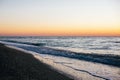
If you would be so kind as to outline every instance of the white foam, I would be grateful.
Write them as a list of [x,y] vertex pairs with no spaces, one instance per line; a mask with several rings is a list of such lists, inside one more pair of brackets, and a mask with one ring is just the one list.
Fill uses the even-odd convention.
[[70,48],[66,47],[51,47],[47,46],[47,47],[55,49],[64,50],[66,50],[74,52],[82,53],[93,54],[91,53],[100,54],[113,54],[114,52],[114,55],[120,55],[119,53],[120,51],[116,50],[118,51],[108,50],[85,50],[81,48],[72,48],[68,47]]

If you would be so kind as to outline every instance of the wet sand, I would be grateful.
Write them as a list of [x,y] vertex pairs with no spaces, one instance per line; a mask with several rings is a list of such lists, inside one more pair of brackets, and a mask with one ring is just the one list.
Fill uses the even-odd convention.
[[28,54],[24,52],[18,50],[12,49],[7,47],[2,44],[0,44],[0,80],[74,80],[66,76],[65,75],[58,72],[52,69],[47,65],[41,62],[35,58],[32,54]]

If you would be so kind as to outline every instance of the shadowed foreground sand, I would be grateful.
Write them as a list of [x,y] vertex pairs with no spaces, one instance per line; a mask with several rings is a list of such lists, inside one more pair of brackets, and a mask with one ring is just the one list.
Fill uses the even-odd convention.
[[20,51],[13,49],[7,47],[2,44],[0,44],[0,80],[74,80],[67,77],[62,74],[61,74],[54,70],[50,68],[48,68],[50,67],[42,63],[36,59],[30,54],[27,54],[21,51]]

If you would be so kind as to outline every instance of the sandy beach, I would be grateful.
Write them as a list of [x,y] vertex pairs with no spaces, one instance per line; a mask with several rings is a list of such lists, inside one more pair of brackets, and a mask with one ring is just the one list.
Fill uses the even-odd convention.
[[7,47],[2,44],[0,44],[0,80],[74,80],[72,79],[71,79],[63,74],[60,73],[52,69],[47,65],[41,62],[35,58],[34,58],[32,54],[28,54],[24,52],[13,49]]

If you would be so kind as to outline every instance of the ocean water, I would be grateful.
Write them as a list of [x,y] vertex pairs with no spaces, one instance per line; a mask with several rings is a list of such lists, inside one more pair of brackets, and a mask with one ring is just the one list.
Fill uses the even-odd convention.
[[69,50],[77,52],[89,53],[104,54],[109,54],[120,55],[120,37],[1,37],[0,40],[6,41],[9,42],[18,43],[31,45],[38,46],[45,46],[53,48],[57,48],[62,49]]
[[[55,64],[56,64],[60,65],[57,67],[59,70],[59,67],[61,64],[62,66],[60,70],[64,70],[63,71],[67,70],[66,72],[73,76],[77,79],[79,80],[82,76],[84,80],[87,78],[87,79],[102,80],[120,80],[120,37],[0,37],[1,44],[2,43],[29,51],[35,52],[39,54],[41,56],[49,61],[50,60]],[[66,67],[67,67],[67,69],[62,68],[63,66]],[[77,74],[73,74],[73,72],[75,73]],[[85,74],[86,76],[82,75]],[[69,69],[70,67],[70,71]]]

